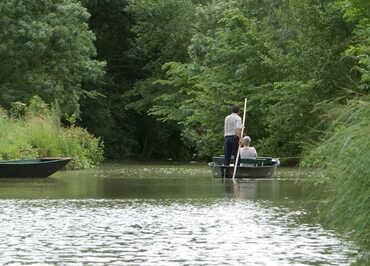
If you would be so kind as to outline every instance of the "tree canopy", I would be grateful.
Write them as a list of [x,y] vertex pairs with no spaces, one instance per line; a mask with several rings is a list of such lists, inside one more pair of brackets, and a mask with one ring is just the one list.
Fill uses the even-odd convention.
[[95,35],[89,28],[88,21],[90,15],[84,7],[78,1],[60,0],[42,0],[38,1],[26,0],[9,0],[0,2],[0,15],[1,19],[0,30],[0,101],[2,105],[8,106],[10,102],[17,101],[27,102],[33,95],[40,95],[47,103],[57,101],[66,115],[79,114],[79,100],[84,91],[81,85],[85,82],[98,80],[104,73],[104,62],[95,60],[96,50],[94,45]]
[[[177,1],[120,0],[114,1],[61,0],[51,1],[10,0],[1,2],[0,47],[0,104],[7,108],[15,101],[26,102],[34,95],[38,95],[47,103],[57,102],[67,117],[74,114],[80,124],[105,140],[107,156],[117,158],[134,156],[152,158],[176,157],[184,159],[194,155],[198,158],[207,158],[223,151],[223,118],[229,113],[232,105],[242,105],[244,98],[248,98],[247,123],[246,131],[252,138],[261,155],[299,158],[306,146],[319,141],[330,124],[330,105],[334,102],[344,107],[349,100],[369,93],[369,3],[359,0],[346,0],[312,1],[306,0],[220,1],[195,0]],[[174,143],[167,149],[161,148],[169,142]]]

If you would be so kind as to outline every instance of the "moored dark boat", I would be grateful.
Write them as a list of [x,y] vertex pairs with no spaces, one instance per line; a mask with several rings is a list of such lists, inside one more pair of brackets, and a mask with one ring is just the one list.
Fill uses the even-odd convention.
[[[280,163],[278,159],[269,157],[255,157],[257,158],[240,159],[240,164],[237,168],[236,174],[236,178],[269,178],[273,177],[276,168]],[[224,166],[224,156],[217,156],[213,157],[213,161],[208,164],[211,167],[213,176],[216,178],[232,178],[234,169],[234,160],[231,161],[232,165],[228,166]]]
[[51,175],[57,171],[65,166],[71,159],[67,157],[65,158],[41,158],[37,159],[17,160],[0,161],[0,177],[17,177],[21,178],[28,177],[47,177]]

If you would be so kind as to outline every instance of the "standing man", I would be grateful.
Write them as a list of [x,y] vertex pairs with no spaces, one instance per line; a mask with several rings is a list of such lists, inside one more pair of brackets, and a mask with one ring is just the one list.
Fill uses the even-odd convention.
[[233,108],[232,106],[232,114],[229,115],[225,117],[224,130],[224,153],[225,165],[229,165],[231,160],[231,156],[234,155],[235,160],[236,159],[239,143],[240,142],[242,125],[240,115],[240,109],[238,106],[234,106]]

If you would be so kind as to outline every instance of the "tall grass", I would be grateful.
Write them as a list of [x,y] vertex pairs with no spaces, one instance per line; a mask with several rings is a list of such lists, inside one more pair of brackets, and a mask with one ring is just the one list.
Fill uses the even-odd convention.
[[60,125],[60,117],[56,108],[53,109],[45,108],[39,98],[34,98],[26,109],[24,116],[15,118],[8,116],[5,110],[0,110],[0,160],[20,159],[40,157],[71,157],[72,161],[68,166],[72,168],[89,168],[95,166],[103,160],[103,144],[101,140],[93,136],[83,128],[73,126],[66,128]]
[[25,121],[20,120],[16,120],[8,118],[6,112],[2,109],[0,109],[0,159],[4,160],[18,158],[29,158],[37,156],[37,150],[33,148],[31,143],[28,142],[29,137],[26,129],[26,125]]
[[321,167],[323,175],[316,181],[327,183],[331,189],[327,193],[327,201],[318,207],[322,221],[326,224],[338,230],[349,232],[358,242],[363,250],[362,256],[361,260],[366,263],[369,262],[370,239],[370,133],[370,96],[350,101],[345,107],[332,109],[331,113],[337,116],[328,132],[321,142],[312,150],[303,162],[303,165]]

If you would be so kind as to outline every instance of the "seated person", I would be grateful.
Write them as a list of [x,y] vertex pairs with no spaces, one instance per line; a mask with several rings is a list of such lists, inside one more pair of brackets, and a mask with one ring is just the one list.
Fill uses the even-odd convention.
[[[252,158],[256,158],[257,157],[257,153],[255,148],[249,146],[251,141],[251,138],[248,136],[244,136],[242,142],[243,146],[244,147],[240,148],[240,159]],[[242,162],[241,166],[249,166],[249,164],[243,164]]]

